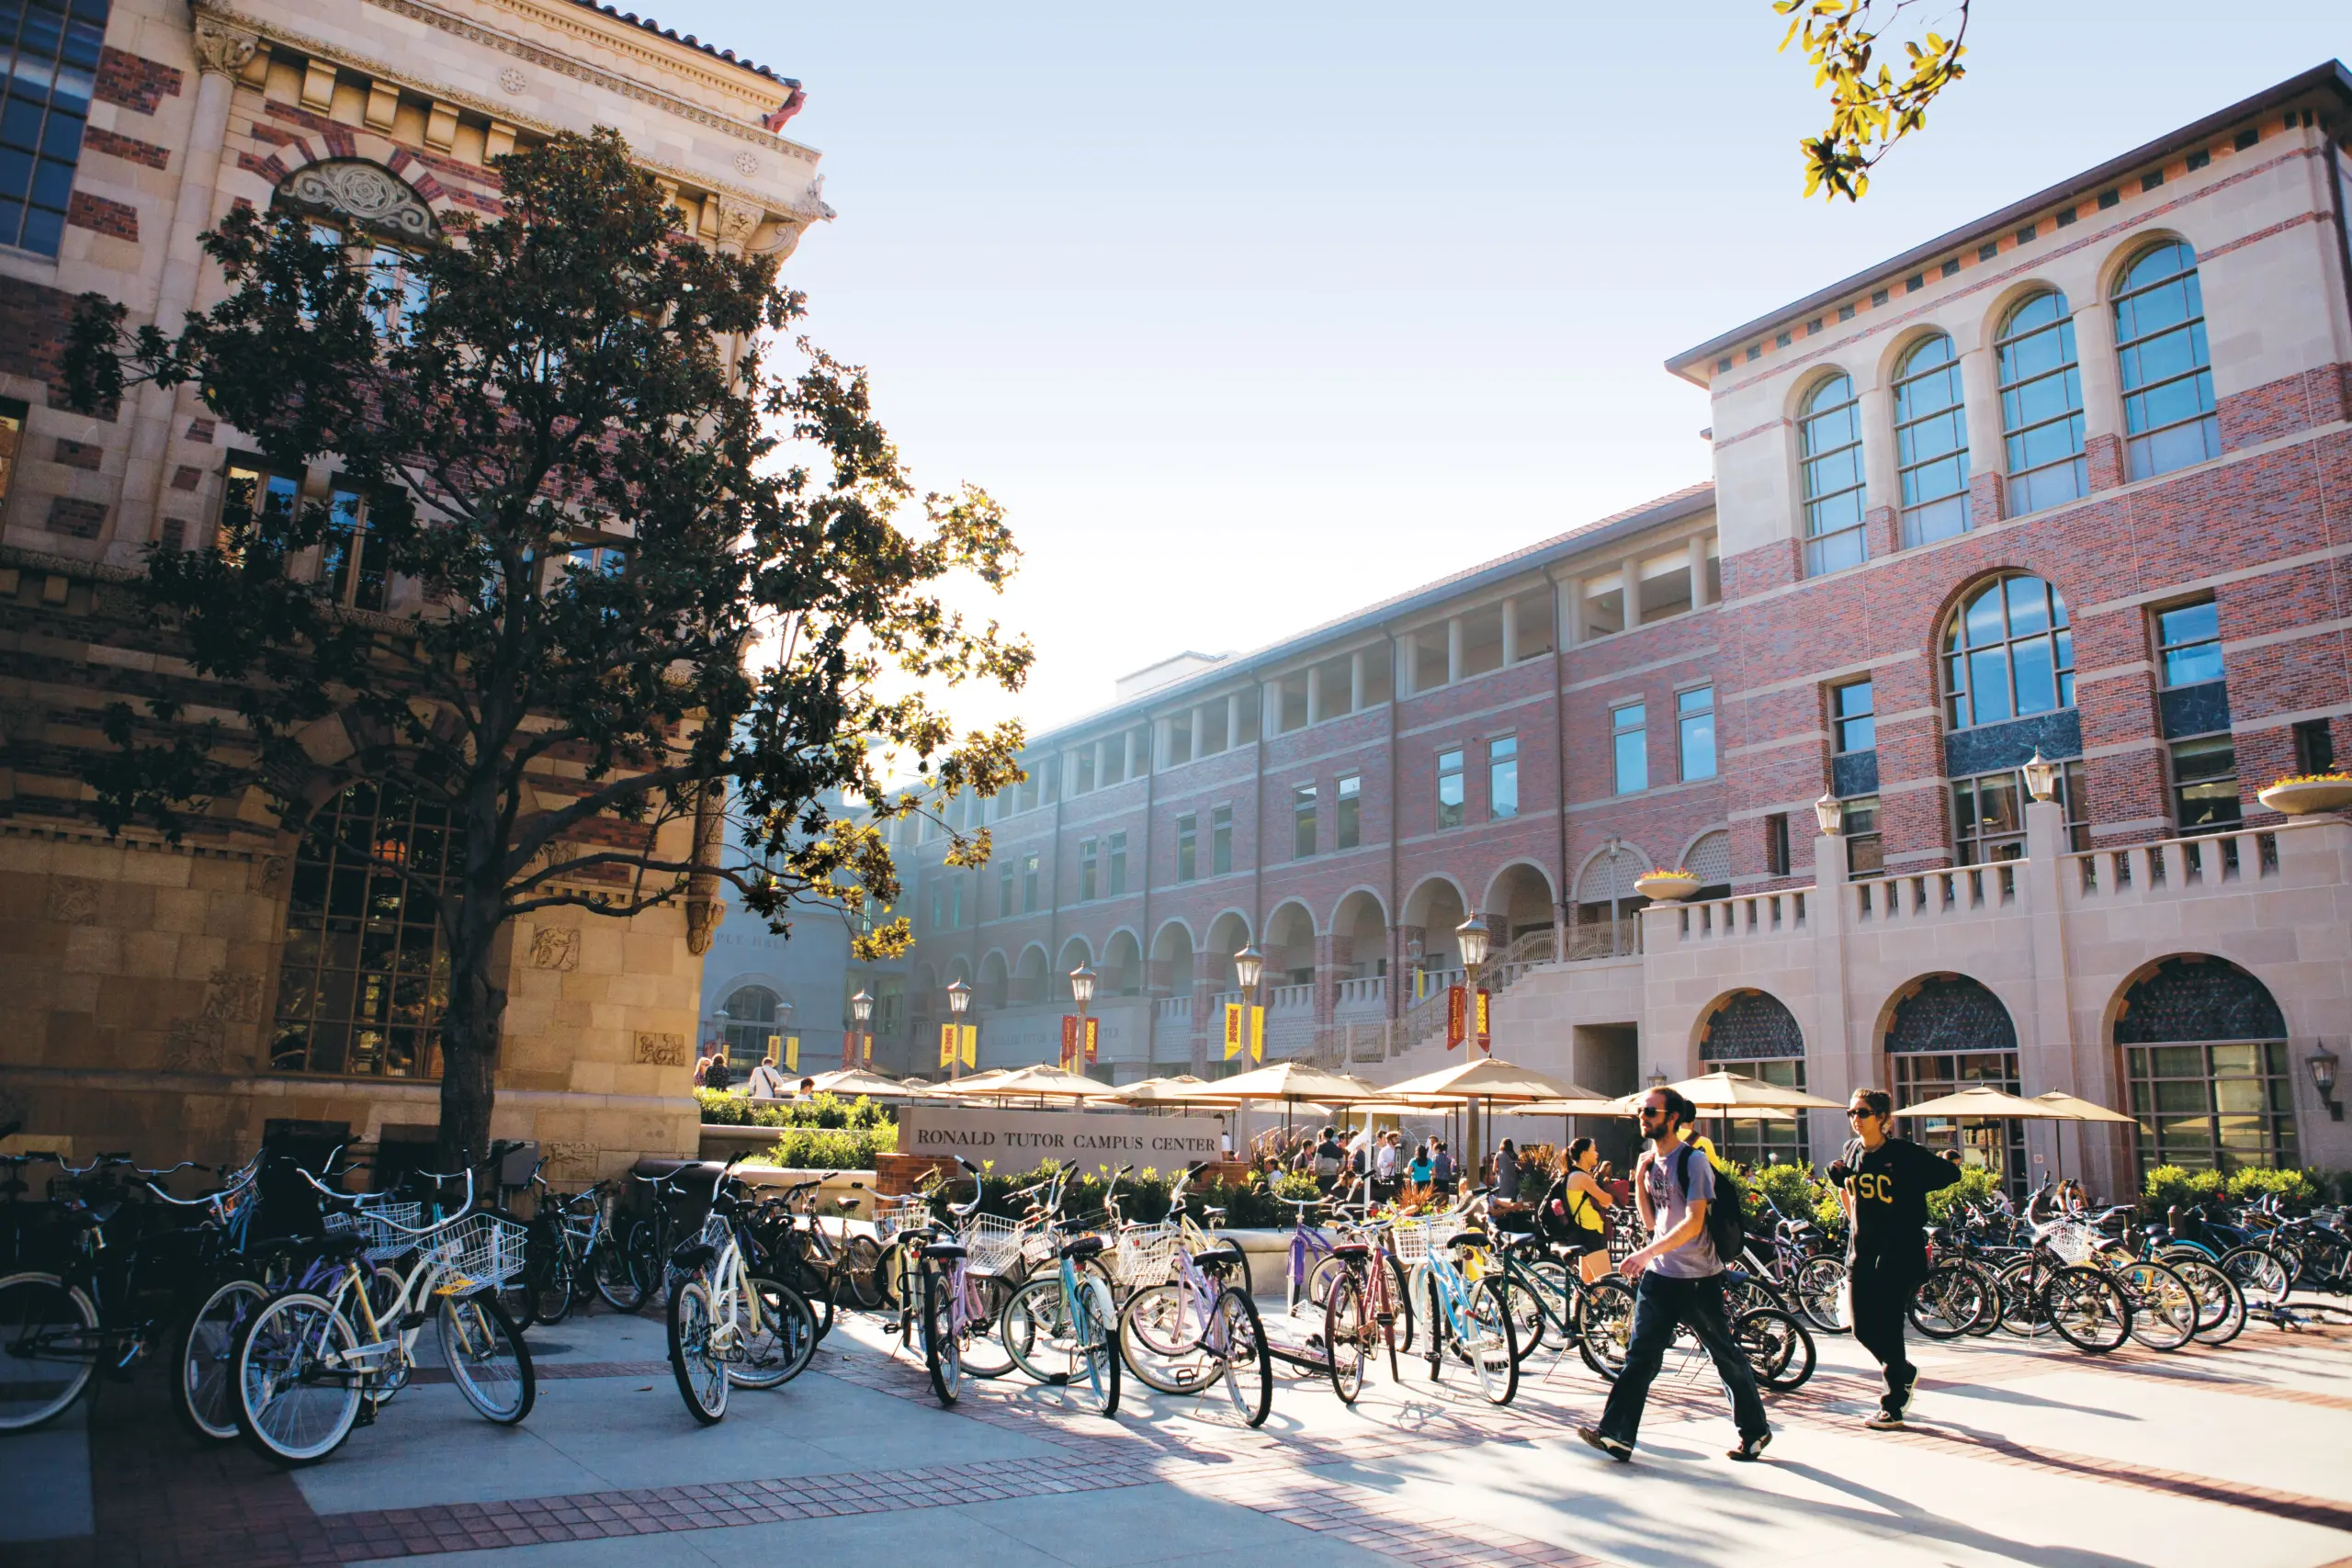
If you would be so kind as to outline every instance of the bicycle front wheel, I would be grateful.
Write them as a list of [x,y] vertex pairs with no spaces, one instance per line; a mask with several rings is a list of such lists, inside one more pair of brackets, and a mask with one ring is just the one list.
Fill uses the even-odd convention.
[[718,1325],[710,1291],[701,1278],[688,1278],[672,1292],[668,1308],[669,1354],[675,1382],[691,1415],[701,1424],[711,1425],[724,1417],[730,1382],[717,1338]]
[[1210,1347],[1211,1326],[1195,1324],[1190,1288],[1179,1283],[1147,1287],[1131,1294],[1122,1313],[1120,1340],[1126,1369],[1149,1389],[1174,1395],[1194,1394],[1221,1370]]
[[[1237,1287],[1228,1286],[1220,1292],[1213,1309],[1211,1338],[1222,1364],[1222,1382],[1236,1411],[1252,1429],[1263,1424],[1271,1411],[1273,1380],[1272,1355],[1255,1303]],[[1325,1299],[1329,1303],[1334,1287],[1326,1287]]]
[[1520,1358],[1509,1310],[1498,1280],[1486,1276],[1475,1285],[1465,1309],[1467,1334],[1460,1342],[1486,1397],[1495,1405],[1508,1405],[1516,1395]]
[[2041,1292],[2049,1323],[2065,1341],[2088,1354],[2101,1354],[2120,1347],[2131,1335],[2134,1314],[2122,1288],[2105,1272],[2085,1266],[2067,1266],[2055,1270]]
[[1802,1386],[1812,1376],[1815,1364],[1815,1348],[1804,1325],[1794,1315],[1776,1308],[1763,1308],[1745,1313],[1734,1325],[1734,1338],[1745,1354],[1759,1383],[1776,1392],[1791,1392]]
[[51,1274],[28,1271],[0,1280],[0,1431],[26,1431],[54,1418],[70,1406],[91,1380],[96,1358],[97,1311],[87,1294]]
[[2202,1258],[2181,1256],[2164,1258],[2165,1263],[2184,1279],[2197,1298],[2199,1317],[2195,1337],[2201,1343],[2216,1346],[2228,1344],[2243,1331],[2246,1318],[2246,1309],[2243,1294],[2233,1280],[2214,1264]]
[[2219,1266],[2236,1283],[2246,1301],[2275,1305],[2284,1303],[2292,1287],[2293,1276],[2282,1258],[2271,1249],[2256,1246],[2244,1246],[2223,1254]]
[[880,1275],[882,1254],[880,1247],[873,1237],[858,1234],[845,1242],[842,1264],[846,1291],[852,1302],[861,1310],[873,1311],[883,1305],[884,1292]]
[[2131,1337],[2152,1350],[2169,1351],[2187,1346],[2198,1331],[2200,1314],[2198,1298],[2183,1277],[2168,1266],[2146,1259],[2118,1264],[2113,1271],[2123,1287],[2132,1309]]
[[350,1370],[350,1359],[358,1343],[351,1323],[324,1298],[307,1292],[288,1292],[266,1303],[246,1325],[232,1361],[240,1430],[264,1457],[287,1467],[312,1464],[333,1453],[350,1433],[362,1404],[361,1378]]
[[1069,1381],[1076,1356],[1076,1334],[1057,1272],[1033,1279],[1016,1291],[1005,1305],[999,1320],[1005,1351],[1023,1374],[1041,1383],[1057,1386]]
[[615,1312],[635,1314],[644,1305],[644,1295],[625,1249],[608,1235],[599,1239],[589,1257],[588,1268],[595,1291]]
[[1933,1268],[1916,1289],[1907,1308],[1908,1320],[1916,1329],[1929,1339],[1945,1340],[1955,1338],[1967,1331],[1983,1309],[1981,1285],[1973,1274],[1954,1264],[1942,1264]]
[[1335,1393],[1351,1407],[1363,1391],[1372,1337],[1376,1330],[1366,1304],[1362,1275],[1351,1269],[1335,1282],[1327,1300],[1324,1325],[1325,1347],[1329,1357],[1329,1373]]
[[751,1276],[735,1297],[732,1352],[726,1364],[728,1380],[738,1386],[755,1389],[775,1388],[796,1377],[810,1363],[818,1338],[810,1305],[797,1292],[772,1278]]
[[1013,1361],[1004,1349],[1001,1326],[1002,1307],[1012,1292],[1012,1287],[1000,1276],[974,1274],[967,1270],[964,1276],[966,1297],[966,1319],[962,1347],[963,1369],[968,1376],[994,1379],[1013,1371]]
[[944,1407],[953,1406],[960,1397],[963,1368],[960,1337],[955,1330],[951,1298],[952,1281],[937,1269],[925,1269],[922,1276],[922,1332],[926,1367],[938,1402]]
[[1790,1292],[1792,1303],[1814,1329],[1827,1333],[1849,1332],[1839,1317],[1839,1300],[1849,1273],[1843,1259],[1827,1256],[1814,1256],[1798,1264],[1792,1276]]
[[436,1319],[436,1334],[442,1354],[461,1393],[481,1416],[498,1424],[514,1426],[527,1417],[536,1401],[535,1369],[520,1330],[496,1297],[486,1292],[464,1298],[444,1297]]
[[1624,1365],[1629,1348],[1634,1301],[1632,1290],[1619,1278],[1611,1276],[1585,1288],[1577,1307],[1578,1348],[1588,1367],[1605,1381],[1613,1382]]
[[174,1405],[182,1422],[197,1438],[218,1442],[234,1438],[239,1434],[231,1363],[242,1328],[266,1299],[267,1292],[257,1280],[234,1278],[220,1284],[194,1313],[177,1336]]
[[559,1227],[542,1227],[527,1243],[525,1278],[528,1288],[533,1321],[549,1325],[562,1322],[570,1314],[575,1294],[570,1252]]
[[[1111,1287],[1100,1278],[1090,1274],[1076,1280],[1072,1312],[1076,1354],[1069,1386],[1096,1413],[1106,1417],[1114,1416],[1119,1404],[1122,1358],[1118,1338],[1116,1310]],[[1262,1333],[1257,1341],[1262,1349]]]
[[1544,1311],[1534,1288],[1513,1273],[1501,1287],[1511,1321],[1518,1358],[1522,1360],[1542,1344],[1544,1323]]

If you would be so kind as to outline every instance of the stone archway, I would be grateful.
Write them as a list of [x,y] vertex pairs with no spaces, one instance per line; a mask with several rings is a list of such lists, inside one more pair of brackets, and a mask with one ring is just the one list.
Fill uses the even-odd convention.
[[2138,1118],[2138,1160],[2141,1172],[2163,1163],[2199,1169],[2292,1167],[2300,1162],[2294,1082],[2286,1019],[2270,989],[2247,970],[2220,957],[2198,953],[2167,956],[2144,968],[2124,987],[2114,1007],[2110,1031],[2130,1113]]
[[[2018,1036],[2009,1010],[1986,986],[1969,976],[1944,972],[1916,979],[1896,994],[1885,1014],[1882,1043],[1896,1108],[1918,1103],[1980,1084],[2015,1094],[2021,1092]],[[1906,1134],[1933,1148],[1959,1150],[1965,1163],[1996,1170],[2012,1196],[2022,1196],[2028,1177],[2022,1121],[1966,1119],[1905,1119]]]

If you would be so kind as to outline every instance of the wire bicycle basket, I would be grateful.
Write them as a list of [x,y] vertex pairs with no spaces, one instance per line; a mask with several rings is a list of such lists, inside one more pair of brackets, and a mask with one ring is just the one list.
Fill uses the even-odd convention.
[[381,1263],[402,1255],[423,1244],[414,1233],[424,1224],[421,1202],[378,1201],[323,1214],[323,1227],[328,1234],[357,1234],[365,1239],[363,1257],[369,1262]]
[[1399,1217],[1392,1225],[1391,1232],[1398,1261],[1408,1268],[1423,1261],[1467,1227],[1460,1216],[1452,1214]]
[[526,1231],[522,1225],[489,1213],[475,1213],[454,1222],[432,1239],[447,1275],[437,1288],[437,1293],[463,1297],[504,1285],[520,1275],[524,1267]]
[[967,1267],[970,1272],[998,1276],[1012,1271],[1024,1256],[1024,1237],[1043,1235],[1023,1223],[988,1214],[974,1214],[965,1221],[958,1238],[967,1250]]
[[1120,1233],[1114,1249],[1103,1255],[1114,1283],[1130,1290],[1168,1283],[1174,1276],[1182,1227],[1173,1222],[1140,1226]]
[[896,1198],[876,1197],[870,1215],[878,1242],[887,1243],[902,1231],[928,1226],[933,1217],[929,1200],[919,1195]]

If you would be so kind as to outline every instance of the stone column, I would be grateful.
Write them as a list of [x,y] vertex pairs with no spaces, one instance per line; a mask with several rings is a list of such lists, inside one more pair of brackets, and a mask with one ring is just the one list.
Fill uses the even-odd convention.
[[1349,681],[1349,713],[1360,712],[1363,706],[1365,651],[1360,649],[1351,653]]
[[1191,716],[1191,733],[1188,760],[1198,760],[1206,754],[1205,740],[1205,719],[1207,709],[1205,703],[1193,705]]
[[1628,557],[1620,563],[1623,629],[1631,631],[1640,624],[1641,570],[1639,558]]
[[1279,682],[1263,682],[1260,689],[1260,706],[1259,733],[1261,739],[1282,732],[1283,717],[1281,685]]
[[1707,606],[1713,602],[1707,581],[1707,535],[1693,535],[1688,542],[1687,552],[1691,589],[1691,602],[1694,609]]
[[[2027,859],[2014,866],[2031,933],[2032,1009],[2020,1032],[2020,1090],[2029,1096],[2054,1088],[2104,1104],[2116,1105],[2119,1087],[2103,1069],[2105,1053],[2079,1048],[2070,1010],[2070,966],[2063,919],[2063,874],[2069,869],[2063,858],[2070,848],[2063,807],[2055,801],[2031,800],[2026,806]],[[2081,1172],[2086,1185],[2106,1191],[2118,1191],[2120,1142],[2105,1125],[2095,1135],[2087,1125],[2080,1127],[2082,1161],[2064,1160],[2064,1123],[2028,1122],[2026,1132],[2029,1158],[2042,1160],[2044,1170],[2056,1171],[2085,1161],[2097,1168]]]
[[1900,495],[1894,444],[1892,438],[1894,397],[1890,386],[1877,381],[1859,388],[1858,412],[1862,430],[1865,481],[1865,506],[1900,507]]
[[2003,496],[2006,451],[1995,353],[1980,343],[1960,353],[1970,473],[1970,527],[1982,528],[2000,520],[2006,509]]
[[[1814,1094],[1843,1102],[1856,1087],[1880,1086],[1880,1074],[1874,1062],[1875,1043],[1866,1033],[1856,1039],[1848,1003],[1847,964],[1844,939],[1848,876],[1847,842],[1840,834],[1818,835],[1815,841],[1815,886],[1803,890],[1813,947],[1815,1005],[1807,1033],[1808,1089]],[[1815,1150],[1841,1147],[1848,1134],[1839,1112],[1814,1111],[1810,1143]]]
[[1321,673],[1319,665],[1310,665],[1306,671],[1306,721],[1310,726],[1322,718],[1321,686]]
[[1093,786],[1097,791],[1104,787],[1107,778],[1108,746],[1107,739],[1099,737],[1092,744],[1093,777]]
[[1173,728],[1173,717],[1162,716],[1154,721],[1154,768],[1163,771],[1174,761],[1172,739]]
[[1242,694],[1238,690],[1228,694],[1227,700],[1227,718],[1226,749],[1230,750],[1238,746],[1242,715]]
[[1130,780],[1137,776],[1136,748],[1136,729],[1132,726],[1123,732],[1123,779]]
[[1518,662],[1518,649],[1519,643],[1517,604],[1516,599],[1506,597],[1501,604],[1501,660],[1503,668],[1509,668]]
[[1581,577],[1572,577],[1562,581],[1557,589],[1555,613],[1559,630],[1558,646],[1565,650],[1578,646],[1582,638],[1582,607],[1585,597],[1585,582]]
[[2101,301],[2076,302],[2073,317],[2084,411],[2088,487],[2093,491],[2116,487],[2127,481],[2128,468],[2124,452],[2120,374],[2116,360],[2112,310]]
[[1445,683],[1450,685],[1462,678],[1464,663],[1463,644],[1463,624],[1460,616],[1449,617],[1446,626],[1446,666]]
[[[181,175],[169,224],[153,321],[166,334],[177,334],[193,302],[203,259],[197,237],[211,224],[226,130],[237,78],[261,48],[258,36],[199,14],[194,19],[194,45],[200,76],[187,141],[180,152]],[[122,504],[110,554],[122,558],[115,564],[130,564],[142,545],[158,537],[171,433],[175,421],[178,391],[150,385],[141,389],[121,490]]]

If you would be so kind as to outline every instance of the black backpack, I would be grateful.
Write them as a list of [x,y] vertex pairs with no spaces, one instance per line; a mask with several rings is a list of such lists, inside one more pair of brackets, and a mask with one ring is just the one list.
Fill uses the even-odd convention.
[[[1742,1182],[1732,1173],[1719,1166],[1713,1172],[1713,1196],[1707,1212],[1705,1228],[1718,1262],[1727,1268],[1739,1267],[1744,1243],[1744,1218],[1746,1195]],[[1706,1156],[1694,1144],[1684,1144],[1676,1152],[1675,1176],[1686,1195],[1690,1190],[1688,1159]]]

